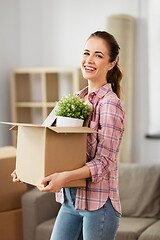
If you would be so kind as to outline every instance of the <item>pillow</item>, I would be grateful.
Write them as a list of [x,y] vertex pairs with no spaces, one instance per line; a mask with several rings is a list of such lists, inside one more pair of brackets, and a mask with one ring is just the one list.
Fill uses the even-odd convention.
[[132,164],[121,163],[119,166],[119,187],[120,197],[122,208],[122,216],[143,217],[160,217],[160,165],[158,164],[152,165]]

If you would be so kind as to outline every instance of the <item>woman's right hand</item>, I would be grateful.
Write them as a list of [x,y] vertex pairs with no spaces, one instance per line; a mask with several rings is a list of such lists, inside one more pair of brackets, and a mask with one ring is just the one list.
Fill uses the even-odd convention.
[[11,177],[14,179],[12,179],[14,183],[18,183],[16,182],[23,183],[21,181],[17,176],[16,169],[11,173]]

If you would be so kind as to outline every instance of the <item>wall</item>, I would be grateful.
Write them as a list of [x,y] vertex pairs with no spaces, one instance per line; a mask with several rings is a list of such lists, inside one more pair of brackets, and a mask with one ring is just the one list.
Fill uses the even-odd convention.
[[138,1],[118,0],[111,1],[107,0],[86,0],[77,1],[71,0],[64,1],[64,0],[55,1],[45,0],[47,1],[31,0],[21,0],[21,22],[20,20],[21,28],[21,65],[29,66],[36,65],[43,65],[70,66],[79,66],[83,46],[88,36],[94,31],[98,29],[102,30],[106,30],[106,20],[108,15],[121,12],[123,13],[130,14],[136,17],[138,16]]
[[148,10],[148,55],[149,56],[148,60],[149,66],[149,72],[148,70],[149,79],[152,79],[152,81],[149,81],[149,100],[150,98],[149,105],[149,133],[152,134],[156,133],[160,133],[160,111],[158,111],[157,106],[159,102],[160,104],[160,96],[159,92],[160,86],[160,38],[160,1],[158,0],[151,0],[149,1]]
[[[26,0],[17,1],[1,0],[0,16],[4,18],[5,24],[0,26],[1,32],[5,36],[3,41],[0,45],[0,50],[4,50],[3,57],[0,56],[1,61],[3,61],[3,65],[0,65],[0,89],[5,85],[4,91],[0,90],[0,107],[0,118],[4,120],[10,120],[9,88],[9,70],[14,67],[41,66],[72,66],[79,67],[82,51],[85,41],[91,32],[98,30],[106,30],[106,24],[107,16],[120,13],[129,14],[135,17],[135,58],[134,94],[134,127],[132,161],[143,162],[150,162],[151,160],[155,162],[160,162],[159,155],[160,157],[159,141],[147,140],[144,135],[148,133],[149,123],[149,107],[148,70],[148,28],[149,24],[148,11],[150,0],[98,0],[79,1],[69,0],[66,1],[62,0],[57,1],[55,0]],[[8,130],[3,128],[3,132],[0,136],[0,144],[1,146],[9,143]],[[7,51],[9,43],[13,44],[9,51]],[[2,105],[2,99],[4,99],[4,104]],[[7,61],[3,60],[7,56]],[[0,130],[2,133],[2,126]]]
[[[9,121],[11,120],[10,99],[10,69],[15,67],[19,65],[20,61],[20,51],[19,47],[20,41],[19,35],[20,31],[19,26],[19,0],[1,0],[0,3],[0,34],[1,32],[0,41],[0,121]],[[8,127],[0,124],[0,146],[11,144],[11,135],[8,130]]]
[[156,0],[140,0],[139,3],[139,12],[136,26],[135,47],[135,66],[134,89],[134,112],[134,123],[133,130],[134,134],[133,139],[133,145],[132,158],[133,162],[150,163],[160,163],[160,139],[149,139],[145,137],[147,134],[154,133],[158,131],[159,123],[159,117],[160,112],[157,108],[159,101],[160,103],[159,90],[160,84],[157,77],[159,71],[160,71],[158,58],[156,62],[159,45],[157,35],[160,35],[159,26],[158,27],[159,22],[154,20],[157,18],[160,7],[160,3]]
[[[141,120],[143,122],[141,124],[144,130],[143,124],[145,127],[145,133],[150,134],[160,134],[160,110],[159,106],[160,102],[160,96],[159,92],[160,86],[160,60],[159,62],[160,54],[160,19],[159,15],[160,9],[160,0],[148,0],[148,9],[146,18],[148,21],[148,28],[146,39],[148,39],[148,54],[144,56],[147,60],[146,69],[144,75],[145,78],[146,72],[149,77],[144,79],[142,89],[146,92],[144,96],[143,103],[147,110]],[[160,164],[160,139],[144,139],[142,143],[143,153],[141,158],[143,162],[150,163],[155,162]],[[145,79],[149,80],[148,81],[148,91],[146,91],[145,84],[146,83]]]

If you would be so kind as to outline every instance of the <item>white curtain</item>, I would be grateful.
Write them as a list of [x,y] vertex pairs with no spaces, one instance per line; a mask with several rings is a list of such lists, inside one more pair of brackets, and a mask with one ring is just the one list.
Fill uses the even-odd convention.
[[120,46],[120,64],[123,70],[123,80],[122,84],[123,92],[124,99],[123,102],[126,112],[126,126],[124,135],[121,147],[120,156],[120,161],[123,162],[130,162],[132,161],[131,157],[132,153],[132,139],[133,119],[133,109],[132,105],[133,87],[133,50],[134,28],[134,20],[132,16],[126,15],[121,14],[119,15],[113,15],[107,18],[107,31],[112,34],[114,35]]
[[160,133],[160,106],[159,108],[160,102],[160,1],[158,0],[149,0],[148,15],[148,68],[149,90],[149,126],[148,133],[151,134],[155,134]]

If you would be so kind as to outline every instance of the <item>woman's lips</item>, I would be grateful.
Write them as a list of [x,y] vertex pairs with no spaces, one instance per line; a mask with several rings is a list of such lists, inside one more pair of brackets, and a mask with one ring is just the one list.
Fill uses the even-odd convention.
[[88,72],[92,72],[96,70],[96,68],[89,66],[84,66],[85,71]]

